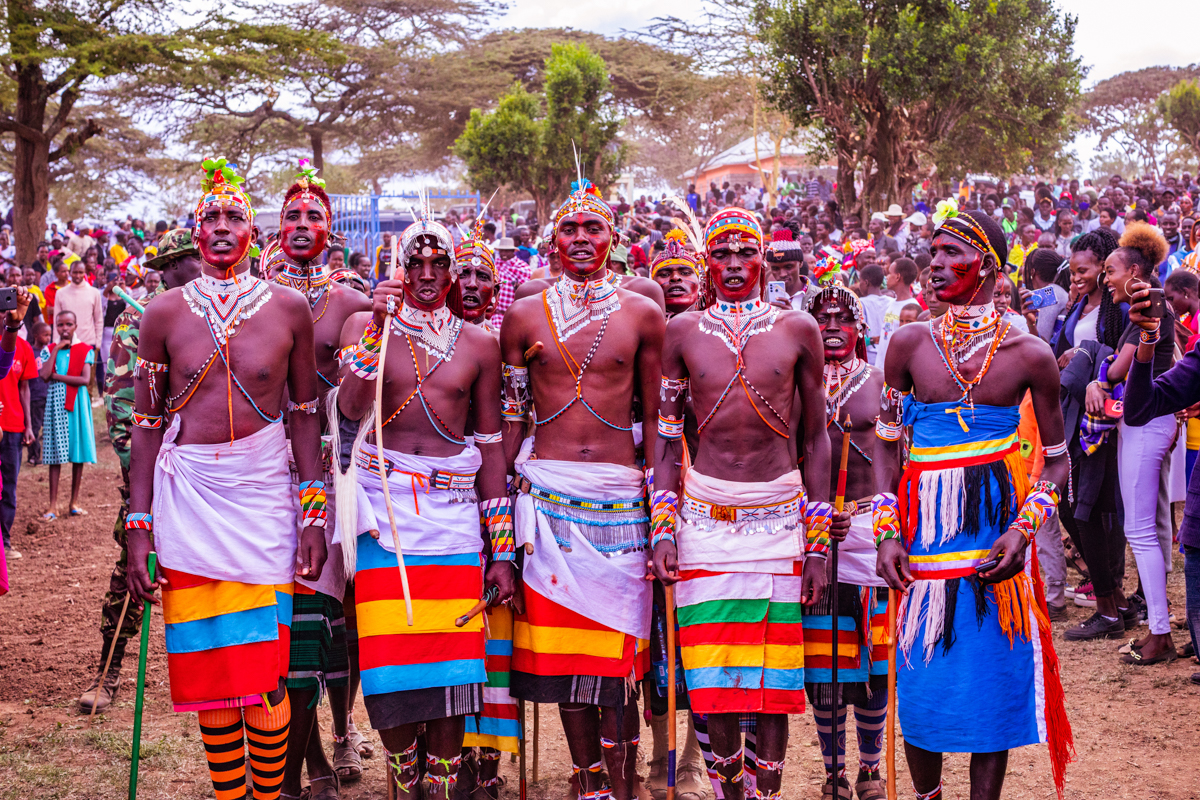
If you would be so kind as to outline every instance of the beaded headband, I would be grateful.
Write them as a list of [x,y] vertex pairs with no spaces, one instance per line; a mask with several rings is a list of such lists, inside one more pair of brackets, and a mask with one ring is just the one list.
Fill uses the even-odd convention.
[[399,244],[404,265],[417,252],[426,257],[437,255],[448,255],[451,261],[451,274],[456,280],[460,271],[455,255],[455,245],[450,231],[443,225],[433,220],[426,193],[422,191],[418,193],[420,204],[420,212],[414,212],[414,222],[407,227],[401,235]]
[[605,220],[611,228],[615,223],[615,218],[611,207],[604,201],[591,181],[585,178],[581,178],[571,184],[572,191],[566,200],[556,211],[553,222],[555,231],[563,218],[569,215],[579,213],[590,213],[599,216]]
[[[324,193],[326,182],[317,176],[315,168],[311,167],[309,159],[303,158],[299,160],[300,171],[295,175],[295,182],[300,190],[285,197],[284,206],[280,212],[280,228],[283,228],[283,216],[287,205],[292,199],[298,198],[317,201],[325,211],[327,220],[332,224],[332,213],[328,198]],[[321,194],[311,191],[310,187],[317,187],[323,190]]]
[[654,277],[659,270],[677,266],[689,266],[701,273],[702,268],[697,255],[686,250],[685,245],[687,238],[685,232],[677,228],[670,231],[664,236],[665,246],[663,251],[657,256],[650,269],[650,276]]
[[486,264],[491,272],[494,281],[499,281],[499,275],[494,254],[490,246],[481,240],[473,237],[464,239],[455,247],[455,259],[460,268],[467,263],[477,267]]
[[198,225],[205,208],[214,205],[221,207],[240,207],[246,212],[249,219],[253,221],[254,211],[248,194],[242,186],[244,179],[236,174],[225,158],[205,159],[201,166],[206,173],[202,185],[203,195],[195,209],[195,218]]
[[993,256],[997,270],[1002,269],[1005,262],[996,251],[982,226],[968,215],[960,212],[955,200],[952,198],[938,203],[933,218],[936,232],[950,234],[985,255],[989,254]]
[[830,298],[836,299],[846,304],[850,309],[856,321],[860,333],[866,330],[866,317],[861,301],[853,292],[840,284],[831,284],[807,292],[804,299],[805,310],[812,313],[819,304]]
[[704,234],[706,249],[711,250],[716,240],[721,237],[732,236],[729,242],[731,249],[740,249],[742,238],[750,239],[761,248],[763,237],[761,226],[752,213],[744,209],[736,208],[727,208],[712,217],[705,229]]

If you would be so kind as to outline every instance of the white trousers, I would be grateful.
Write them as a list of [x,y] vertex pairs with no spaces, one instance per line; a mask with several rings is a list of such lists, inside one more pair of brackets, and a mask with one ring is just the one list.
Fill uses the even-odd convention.
[[1122,420],[1119,426],[1118,453],[1119,478],[1125,516],[1125,535],[1134,554],[1148,608],[1148,622],[1152,634],[1170,633],[1166,588],[1166,566],[1156,524],[1160,476],[1176,430],[1176,421],[1174,415],[1166,415],[1152,420],[1143,427],[1129,426]]

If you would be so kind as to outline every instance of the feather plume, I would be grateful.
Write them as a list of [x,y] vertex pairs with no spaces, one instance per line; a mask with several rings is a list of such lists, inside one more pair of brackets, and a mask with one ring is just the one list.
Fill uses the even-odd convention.
[[[703,229],[691,208],[686,202],[677,196],[667,196],[666,201],[678,207],[688,218],[691,227],[684,227],[697,253],[704,253],[703,240]],[[676,224],[683,225],[680,223],[676,222]]]

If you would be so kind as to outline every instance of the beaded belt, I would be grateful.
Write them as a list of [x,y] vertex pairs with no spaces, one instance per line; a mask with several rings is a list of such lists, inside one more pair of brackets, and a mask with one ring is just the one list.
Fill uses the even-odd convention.
[[514,488],[531,496],[538,512],[546,517],[555,541],[564,552],[571,552],[571,529],[573,523],[596,550],[607,557],[643,550],[648,546],[648,504],[645,496],[626,500],[593,500],[566,495],[534,484],[522,475],[517,475],[513,482]]
[[784,529],[793,529],[802,526],[805,496],[802,491],[794,498],[778,503],[755,506],[726,506],[702,501],[685,492],[680,512],[682,517],[691,524],[705,531],[715,530],[719,523],[738,524],[741,533],[748,535],[759,533],[775,534]]
[[[476,473],[457,473],[441,470],[433,470],[427,474],[423,473],[412,473],[398,468],[395,463],[385,457],[384,461],[389,475],[394,472],[398,472],[415,477],[418,482],[425,481],[427,489],[438,490],[453,490],[458,491],[471,490],[475,489]],[[377,456],[360,450],[356,454],[356,465],[367,470],[374,475],[380,475],[379,460]]]

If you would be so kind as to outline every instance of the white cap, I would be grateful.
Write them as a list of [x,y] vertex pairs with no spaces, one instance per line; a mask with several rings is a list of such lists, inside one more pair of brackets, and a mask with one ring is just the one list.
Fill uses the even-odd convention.
[[888,220],[887,216],[882,212],[874,212],[871,217],[872,220],[878,220],[882,221],[887,222]]
[[895,216],[896,217],[903,216],[903,211],[900,205],[894,203],[889,206],[886,212],[886,216],[891,217]]
[[927,223],[927,217],[923,212],[917,211],[905,220],[908,223],[922,226]]

